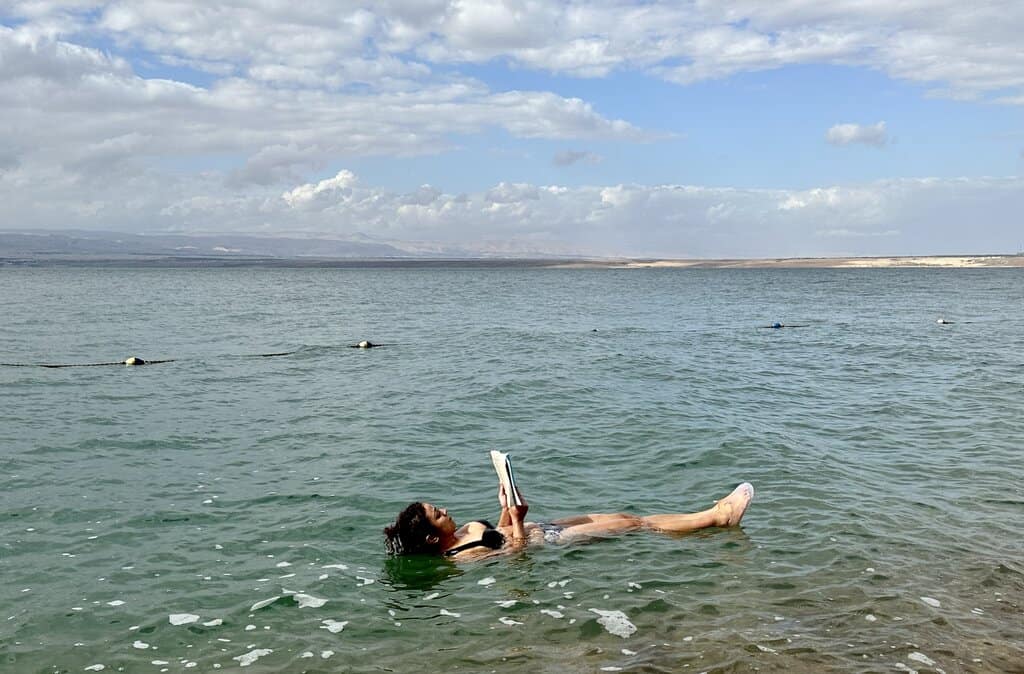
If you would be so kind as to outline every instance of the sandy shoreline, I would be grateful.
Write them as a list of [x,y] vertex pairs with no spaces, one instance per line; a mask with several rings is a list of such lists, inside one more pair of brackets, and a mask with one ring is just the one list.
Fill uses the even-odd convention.
[[906,267],[929,268],[979,268],[1024,267],[1024,255],[982,255],[972,256],[962,255],[958,256],[918,256],[803,258],[739,259],[706,260],[702,259],[653,259],[568,263],[563,266],[576,267],[592,266],[626,268],[834,268],[887,268]]

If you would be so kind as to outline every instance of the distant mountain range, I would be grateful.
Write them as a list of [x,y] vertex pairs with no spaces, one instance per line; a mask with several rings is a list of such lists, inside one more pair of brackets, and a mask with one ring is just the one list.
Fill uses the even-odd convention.
[[362,236],[344,240],[324,238],[285,238],[227,234],[221,235],[146,235],[110,232],[76,231],[33,231],[0,230],[0,261],[8,263],[38,260],[113,260],[165,258],[241,260],[245,259],[278,260],[313,259],[412,259],[509,258],[553,258],[550,254],[529,251],[501,250],[484,251],[425,244],[381,242]]

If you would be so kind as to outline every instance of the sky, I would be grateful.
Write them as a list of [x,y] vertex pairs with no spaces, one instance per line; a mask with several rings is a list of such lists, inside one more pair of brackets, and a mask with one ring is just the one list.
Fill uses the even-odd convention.
[[1024,250],[1024,6],[1020,0],[748,0],[539,2],[535,0],[377,0],[373,2],[253,0],[183,1],[0,0],[0,229],[24,231],[66,230],[313,237],[411,243],[423,250],[465,249],[482,253],[698,258],[1015,253]]

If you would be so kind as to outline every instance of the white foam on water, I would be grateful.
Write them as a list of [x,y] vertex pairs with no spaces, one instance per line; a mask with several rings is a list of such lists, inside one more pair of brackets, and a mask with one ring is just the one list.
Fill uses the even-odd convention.
[[315,597],[307,594],[297,593],[292,597],[297,601],[299,608],[318,608],[327,603],[327,599]]
[[921,663],[927,666],[934,666],[936,662],[924,654],[919,652],[912,652],[906,657],[910,660],[916,661]]
[[774,649],[758,644],[756,646],[760,651],[768,653],[776,653],[778,652]]
[[314,653],[310,651],[304,651],[304,652],[300,654],[300,658],[305,659],[314,657]]
[[974,614],[979,615],[984,615],[984,611],[982,609],[978,608],[974,608],[970,611]]
[[496,583],[496,579],[493,577],[487,577],[478,581],[478,585],[484,586],[488,586]]
[[328,631],[333,634],[340,633],[350,621],[337,621],[330,619],[324,619],[320,628]]
[[318,577],[319,582],[320,581],[325,580],[329,578],[329,575],[327,574],[323,574]]
[[549,588],[555,588],[557,585],[557,581],[552,581],[547,584],[548,589]]
[[278,595],[273,597],[259,601],[255,603],[251,606],[250,611],[255,611],[265,607],[273,603],[282,597]]
[[140,640],[136,640],[132,645],[136,649],[144,650],[149,648],[149,644]]
[[202,500],[202,504],[206,505],[214,503],[212,499],[207,499],[203,501]]
[[620,610],[603,610],[600,608],[591,608],[590,613],[598,615],[597,623],[611,634],[625,638],[637,631],[637,626],[630,622],[630,619]]
[[920,599],[923,602],[928,605],[936,608],[941,606],[941,602],[938,600],[931,597],[921,596]]
[[600,671],[622,671],[622,667],[614,666],[605,666],[600,668]]
[[86,671],[101,671],[105,669],[105,665],[101,664],[93,664],[95,665],[88,666],[83,669]]
[[215,619],[201,623],[203,626],[212,627],[221,625],[223,622],[223,620],[219,618]]
[[184,625],[197,622],[201,617],[195,614],[181,613],[183,614],[169,614],[169,621],[171,625]]
[[114,607],[119,606],[126,604],[125,603],[125,602],[121,600],[114,600],[106,603],[108,604],[106,605]]
[[268,578],[260,578],[262,579],[257,579],[257,581],[255,582],[262,583],[269,582],[270,579]]
[[257,661],[259,658],[273,653],[273,649],[255,649],[242,655],[233,657],[232,659],[238,661],[241,667],[245,667],[250,665]]
[[168,661],[160,660],[154,660],[150,662],[152,665],[161,666],[169,664],[169,662]]
[[320,657],[323,659],[328,659],[335,654],[334,651],[330,650],[325,650],[320,653]]
[[331,569],[348,570],[349,567],[347,565],[338,563],[340,564],[332,564],[324,565],[320,568],[327,569]]
[[564,617],[564,614],[559,611],[550,609],[541,609],[539,613],[547,615],[556,619],[560,619]]
[[277,577],[280,579],[293,578],[296,574],[294,573],[289,573],[291,574],[285,574]]
[[256,629],[256,626],[253,624],[249,624],[245,626],[244,630],[247,631],[252,631]]
[[865,616],[865,620],[869,622],[874,622],[878,619],[872,614],[868,614],[866,615]]
[[286,561],[283,561],[276,564],[277,569],[278,568],[283,568],[291,566],[291,563],[290,563]]
[[376,581],[373,579],[360,576],[356,576],[356,579],[362,581],[359,586],[366,586],[374,583]]
[[571,583],[571,579],[565,579],[558,581],[558,586],[561,587],[565,587],[570,581]]
[[520,622],[508,617],[501,617],[498,621],[508,626],[519,625],[525,624],[522,622]]
[[636,590],[642,589],[642,587],[639,583],[633,582],[629,582],[626,587],[633,589],[638,589]]
[[503,608],[509,608],[515,605],[518,601],[513,599],[514,600],[500,600],[493,602]]
[[453,617],[457,618],[462,617],[460,613],[446,610],[448,609],[441,608],[439,612],[440,615]]
[[438,598],[441,594],[437,592],[433,592],[425,597],[424,598],[425,601],[429,601]]

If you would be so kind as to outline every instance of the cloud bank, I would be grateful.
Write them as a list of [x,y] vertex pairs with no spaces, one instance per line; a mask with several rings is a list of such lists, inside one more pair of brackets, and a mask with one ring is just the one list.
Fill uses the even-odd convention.
[[[685,85],[759,71],[812,64],[865,68],[917,85],[932,95],[1004,105],[1024,105],[1024,58],[1018,44],[1024,3],[915,0],[899,3],[872,0],[702,3],[648,2],[541,3],[534,0],[398,0],[343,4],[319,0],[285,5],[269,0],[205,3],[178,0],[107,2],[95,0],[12,0],[0,8],[0,226],[14,228],[95,228],[140,231],[366,234],[377,237],[490,247],[624,255],[734,256],[943,252],[1002,249],[1018,236],[1022,186],[1017,178],[903,179],[789,190],[665,185],[556,186],[517,177],[465,194],[444,175],[422,176],[426,184],[405,194],[362,183],[353,172],[338,169],[366,156],[396,161],[453,152],[467,139],[499,134],[521,143],[546,143],[543,163],[563,168],[612,162],[604,147],[652,143],[665,132],[606,112],[589,100],[542,88],[500,88],[486,82],[478,68],[491,65],[585,81],[627,74]],[[885,124],[839,123],[825,133],[829,144],[883,146],[889,141]],[[564,148],[581,144],[601,148],[601,154]]]

